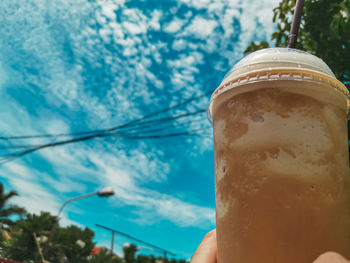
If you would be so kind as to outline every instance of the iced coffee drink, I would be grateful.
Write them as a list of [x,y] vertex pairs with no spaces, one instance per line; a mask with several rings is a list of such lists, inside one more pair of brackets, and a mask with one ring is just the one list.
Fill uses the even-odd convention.
[[209,110],[212,118],[214,131],[218,257],[218,263],[310,263],[318,256],[327,251],[335,251],[350,259],[350,183],[347,126],[348,102],[348,93],[343,84],[336,80],[333,74],[323,61],[309,54],[297,50],[276,48],[255,52],[240,62],[227,76],[213,95]]

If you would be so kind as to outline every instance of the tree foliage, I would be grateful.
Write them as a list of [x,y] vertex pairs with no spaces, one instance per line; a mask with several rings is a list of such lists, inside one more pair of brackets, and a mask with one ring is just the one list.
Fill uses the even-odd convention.
[[40,256],[33,234],[34,232],[39,237],[43,236],[47,236],[52,228],[57,218],[43,211],[40,215],[31,214],[27,214],[26,219],[21,219],[17,221],[15,225],[10,228],[12,237],[8,242],[2,242],[3,250],[2,252],[4,257],[10,258],[14,260],[22,261],[27,260],[32,260],[35,262],[40,262]]
[[[296,48],[307,51],[323,59],[335,74],[338,79],[343,82],[349,87],[350,67],[350,0],[305,0],[304,9]],[[286,47],[288,42],[288,37],[291,25],[296,0],[282,0],[279,4],[273,11],[273,22],[277,23],[276,30],[271,36],[271,40],[274,46],[279,47]],[[261,49],[266,48],[270,46],[268,42],[265,41],[261,42],[254,42],[244,51],[247,53]]]
[[137,246],[133,244],[129,244],[131,245],[125,246],[123,247],[124,257],[125,262],[128,263],[134,263],[136,262],[135,257],[135,255],[137,251]]
[[58,259],[67,258],[66,262],[70,262],[83,263],[88,262],[88,258],[95,244],[93,243],[94,232],[88,228],[82,229],[76,226],[72,225],[67,227],[62,228],[62,227],[57,228],[53,237],[52,244],[45,244],[50,245],[48,251],[46,259],[51,262],[58,262]]
[[138,255],[136,261],[136,263],[152,263],[156,260],[155,259],[145,255]]
[[2,183],[0,183],[0,227],[2,230],[5,226],[5,225],[9,226],[14,224],[10,217],[14,215],[18,215],[21,216],[25,214],[25,209],[16,205],[12,204],[9,204],[9,200],[14,197],[19,195],[16,191],[10,191],[7,193],[5,193],[4,187]]
[[[57,217],[42,211],[40,215],[32,214],[27,214],[26,217],[18,220],[10,227],[11,239],[0,243],[0,256],[14,260],[38,263],[42,262],[40,251],[41,250],[44,259],[52,263],[123,263],[186,263],[186,260],[167,259],[167,258],[142,255],[136,255],[139,250],[136,245],[131,244],[123,248],[124,255],[123,259],[114,254],[110,253],[107,249],[102,249],[98,255],[90,256],[92,250],[95,245],[93,241],[94,233],[89,228],[82,229],[76,226],[60,227],[56,225],[56,230],[53,235],[52,241],[49,243],[49,237],[53,228],[57,222]],[[34,237],[35,232],[36,240]]]
[[44,254],[45,259],[52,263],[70,262],[81,263],[89,262],[87,261],[94,244],[92,240],[94,235],[93,231],[87,228],[83,230],[75,226],[64,227],[57,227],[52,240],[48,245],[48,238],[54,225],[57,221],[57,217],[47,212],[41,212],[41,215],[27,214],[25,219],[20,219],[10,228],[12,237],[8,242],[2,242],[2,256],[20,261],[25,261],[42,262],[37,244],[34,238],[34,232],[37,237],[41,248]]

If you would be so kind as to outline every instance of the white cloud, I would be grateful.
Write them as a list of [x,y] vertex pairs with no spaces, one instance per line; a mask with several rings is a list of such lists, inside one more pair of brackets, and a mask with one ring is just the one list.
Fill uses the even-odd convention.
[[179,31],[185,23],[185,21],[180,19],[175,18],[174,20],[173,20],[168,24],[164,27],[164,31],[168,33],[175,33]]
[[116,16],[115,11],[116,9],[117,11],[118,7],[116,4],[112,3],[108,3],[104,5],[102,5],[102,12],[105,16],[114,21],[115,19],[116,21]]
[[107,21],[106,17],[104,16],[102,12],[100,13],[101,12],[97,12],[96,15],[96,20],[101,24],[105,24]]
[[195,78],[195,74],[199,73],[198,66],[203,63],[203,54],[196,52],[191,52],[185,55],[183,54],[180,55],[179,59],[173,60],[168,60],[167,63],[172,70],[171,81],[174,87],[178,90],[183,90],[183,92],[193,92],[188,88],[189,84],[193,88],[198,85],[194,84],[196,82]]
[[109,43],[111,40],[112,35],[113,37],[113,31],[109,28],[101,28],[99,31],[99,33],[101,37],[104,41],[104,42]]
[[46,121],[46,125],[43,127],[46,132],[46,133],[51,134],[59,134],[57,133],[64,134],[64,133],[66,134],[71,132],[70,129],[69,125],[63,120],[61,119],[49,119],[47,120]]
[[213,20],[206,19],[202,17],[198,16],[196,16],[190,25],[185,29],[187,34],[192,34],[196,35],[199,38],[203,39],[207,37],[212,34],[213,31],[218,25],[217,21]]
[[182,39],[176,39],[173,43],[172,49],[173,48],[175,50],[180,51],[186,49],[186,48],[188,44],[186,40]]
[[[214,224],[214,209],[192,204],[162,193],[145,189],[139,185],[146,180],[151,180],[155,182],[160,182],[164,180],[169,168],[167,164],[162,164],[157,160],[151,161],[141,152],[137,150],[133,151],[130,156],[123,156],[124,152],[120,151],[113,154],[90,152],[84,152],[85,156],[93,165],[94,169],[90,172],[88,180],[99,184],[101,188],[105,186],[111,186],[115,191],[115,196],[109,201],[112,206],[115,205],[119,207],[122,202],[125,206],[137,207],[138,215],[137,222],[143,224],[151,224],[158,220],[168,220],[175,224],[183,227],[192,226],[205,228]],[[75,171],[77,177],[81,177],[79,166],[84,166],[84,162],[79,157],[84,154],[74,155],[70,155],[71,162],[75,163],[75,167],[69,167]],[[55,187],[58,191],[63,186],[55,184]],[[55,160],[50,159],[51,163],[55,165]],[[75,147],[75,152],[78,152],[79,147]],[[61,162],[63,158],[59,158]],[[67,162],[66,158],[63,162]],[[174,213],[177,215],[175,218]]]
[[72,178],[63,175],[58,177],[58,179],[54,178],[50,176],[46,176],[41,179],[44,184],[60,193],[83,193],[87,191],[87,189],[86,185],[78,182]]
[[193,227],[204,228],[213,227],[215,224],[215,210],[212,208],[192,204],[171,196],[157,192],[137,188],[133,191],[116,188],[116,201],[125,203],[127,205],[132,206],[136,206],[137,210],[134,211],[139,217],[133,220],[139,224],[150,225],[160,221],[167,220],[181,227]]
[[[163,218],[173,222],[178,225],[183,227],[194,226],[205,228],[215,225],[215,210],[211,208],[200,206],[185,202],[179,199],[172,197],[164,195],[160,198],[155,195],[156,198],[148,198],[147,201],[149,203],[153,206],[150,210],[151,211],[157,210],[157,216],[159,215]],[[146,196],[152,196],[151,194]],[[178,215],[175,218],[174,215]],[[148,222],[151,223],[152,221]]]
[[199,8],[206,8],[211,1],[209,0],[193,0],[192,4],[193,4],[194,7]]
[[31,172],[26,166],[20,165],[17,163],[11,162],[13,163],[10,163],[6,164],[7,169],[13,174],[15,174],[20,177],[22,178],[29,179],[31,178]]
[[18,164],[9,163],[4,165],[1,173],[0,174],[2,177],[6,177],[11,185],[20,195],[19,197],[16,197],[15,202],[17,205],[25,207],[28,212],[34,213],[38,213],[41,211],[48,211],[56,214],[58,210],[59,204],[56,200],[55,196],[50,192],[50,189],[43,187],[38,179],[42,176],[46,175],[34,169],[30,169],[24,165]]
[[[274,28],[272,21],[272,8],[278,5],[279,0],[248,1],[242,0],[198,0],[190,1],[180,0],[178,1],[186,4],[191,7],[207,11],[205,17],[197,15],[191,22],[190,26],[186,28],[183,33],[178,33],[179,36],[184,35],[194,34],[197,38],[206,40],[205,45],[199,44],[197,46],[201,47],[208,52],[222,52],[221,55],[226,56],[229,60],[231,65],[241,57],[244,50],[249,44],[252,41],[265,39],[269,40]],[[226,50],[227,46],[232,43],[231,37],[239,33],[239,41],[235,42],[234,50]],[[178,40],[174,44],[174,48],[178,50],[182,50],[184,45],[178,45],[182,41]],[[224,30],[223,34],[215,31],[216,26],[221,26]],[[234,21],[239,22],[238,33],[234,27]]]
[[131,34],[137,34],[146,33],[147,29],[145,25],[143,24],[139,24],[128,22],[124,22],[123,25]]
[[34,213],[38,213],[41,211],[48,211],[54,214],[56,214],[58,210],[59,204],[55,199],[53,195],[49,194],[49,189],[44,188],[37,182],[35,183],[30,181],[26,181],[21,178],[20,179],[16,178],[11,178],[10,181],[11,185],[20,193],[22,194],[17,198],[16,203],[17,204],[24,207],[29,211]]
[[[81,151],[79,145],[68,145],[64,147],[59,147],[49,148],[39,151],[38,153],[41,157],[49,162],[58,177],[60,177],[60,180],[64,181],[64,178],[68,178],[82,184],[93,183],[95,182],[94,171],[93,169],[89,168],[87,159],[85,155],[84,145]],[[74,188],[69,188],[73,185],[66,185],[70,191],[74,191]]]
[[151,19],[148,24],[148,25],[151,29],[158,30],[160,29],[160,25],[159,20],[162,18],[163,12],[159,10],[154,10],[151,15]]
[[229,37],[233,35],[234,31],[234,29],[232,25],[234,21],[234,19],[240,16],[239,13],[240,12],[236,9],[227,9],[223,12],[224,14],[221,21],[222,21],[222,25],[224,29],[224,33],[225,37]]
[[[146,180],[151,180],[160,183],[166,179],[166,175],[169,171],[169,166],[160,162],[151,156],[147,156],[139,150],[134,150],[128,155],[122,151],[118,151],[113,154],[109,153],[92,151],[86,151],[85,147],[80,147],[76,144],[73,151],[66,155],[58,154],[60,152],[66,152],[68,148],[54,149],[49,149],[45,151],[44,158],[50,156],[50,163],[56,167],[62,167],[57,169],[57,173],[63,174],[64,171],[63,164],[70,169],[74,170],[75,177],[97,183],[100,187],[111,186],[115,190],[116,196],[109,201],[111,205],[119,206],[122,203],[127,206],[137,207],[139,217],[135,220],[142,224],[150,224],[155,222],[155,220],[168,220],[181,227],[193,226],[205,228],[214,224],[214,209],[193,204],[160,192],[148,190],[141,187],[140,184]],[[37,211],[40,207],[40,203],[47,203],[48,197],[43,198],[46,193],[41,187],[39,182],[33,183],[29,186],[25,181],[21,186],[22,181],[12,181],[13,186],[20,191],[23,196],[36,200],[37,204],[30,209]],[[59,192],[64,192],[68,189],[78,192],[84,190],[83,186],[75,181],[68,182],[72,177],[62,176],[58,182],[52,178],[47,178],[43,181]],[[93,165],[87,177],[84,169],[86,160]],[[41,206],[48,209],[54,204],[50,200],[47,205]]]

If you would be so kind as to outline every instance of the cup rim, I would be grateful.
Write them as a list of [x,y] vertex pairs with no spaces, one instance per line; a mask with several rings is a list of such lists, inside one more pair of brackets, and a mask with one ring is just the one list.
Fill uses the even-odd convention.
[[207,112],[209,120],[212,124],[212,113],[214,100],[219,96],[228,91],[238,86],[260,82],[281,81],[295,81],[316,82],[324,84],[328,84],[330,87],[344,95],[346,99],[347,103],[347,114],[349,120],[350,106],[350,94],[348,90],[343,83],[328,74],[313,70],[309,69],[301,69],[289,67],[281,67],[282,68],[263,69],[252,71],[248,73],[244,74],[228,80],[224,79],[217,89],[213,93],[210,99]]

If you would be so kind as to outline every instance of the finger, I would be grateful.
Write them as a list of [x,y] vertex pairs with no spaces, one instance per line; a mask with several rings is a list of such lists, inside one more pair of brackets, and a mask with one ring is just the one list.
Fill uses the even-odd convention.
[[342,256],[335,252],[326,252],[317,258],[313,263],[350,263],[350,261],[347,260]]
[[205,236],[195,253],[191,260],[191,263],[217,263],[217,251],[216,234],[216,230],[214,229],[205,235]]

